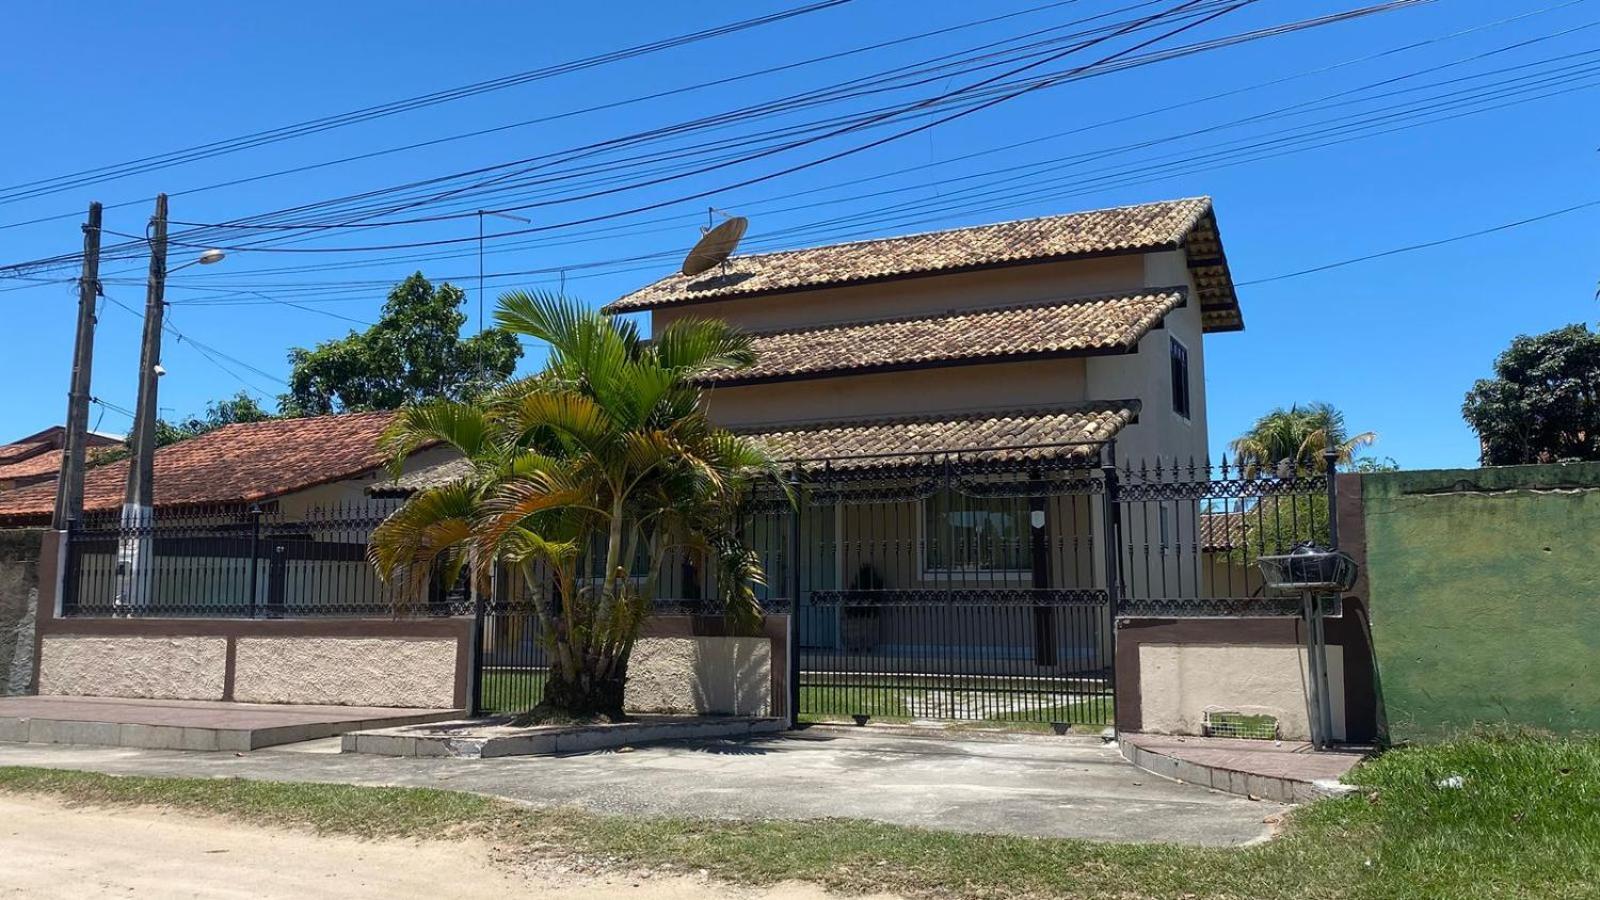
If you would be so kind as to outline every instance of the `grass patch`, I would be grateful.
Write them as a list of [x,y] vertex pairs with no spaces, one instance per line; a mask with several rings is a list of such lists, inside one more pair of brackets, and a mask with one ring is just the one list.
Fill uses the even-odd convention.
[[[891,890],[917,895],[958,897],[1409,898],[1600,897],[1600,741],[1490,735],[1463,739],[1439,746],[1396,750],[1352,774],[1364,792],[1300,809],[1278,841],[1249,848],[1213,849],[954,834],[849,820],[814,822],[736,822],[608,817],[569,810],[541,811],[448,791],[109,776],[53,770],[0,768],[0,790],[57,796],[71,801],[111,805],[150,804],[225,815],[250,822],[375,837],[477,835],[538,855],[574,855],[660,869],[703,870],[732,881],[757,884],[800,878],[843,891]],[[1461,788],[1438,786],[1451,776],[1461,776]]]
[[547,673],[543,671],[485,669],[481,674],[481,707],[486,714],[519,714],[527,712],[542,700]]

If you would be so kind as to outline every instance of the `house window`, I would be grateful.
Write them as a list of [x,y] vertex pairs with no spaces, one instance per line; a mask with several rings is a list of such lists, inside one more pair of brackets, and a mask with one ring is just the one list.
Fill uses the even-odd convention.
[[1191,413],[1188,357],[1187,348],[1175,338],[1170,341],[1172,406],[1174,413],[1186,419],[1190,418]]
[[923,502],[925,569],[930,572],[966,571],[971,572],[1030,572],[1032,567],[1031,554],[1030,514],[1026,501],[1016,498],[975,497],[951,491],[942,491]]

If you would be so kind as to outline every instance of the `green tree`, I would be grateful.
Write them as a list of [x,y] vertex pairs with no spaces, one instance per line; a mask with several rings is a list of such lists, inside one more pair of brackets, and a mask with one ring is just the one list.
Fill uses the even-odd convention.
[[1285,466],[1302,469],[1321,469],[1322,455],[1331,433],[1339,467],[1350,468],[1359,450],[1374,443],[1378,435],[1369,431],[1354,435],[1349,434],[1342,412],[1326,402],[1315,402],[1275,408],[1257,420],[1249,430],[1228,445],[1235,455],[1235,461],[1244,471],[1252,473],[1270,473]]
[[[449,444],[473,463],[471,476],[417,493],[376,530],[368,555],[383,577],[417,598],[438,572],[453,580],[466,565],[483,586],[496,566],[509,568],[538,597],[553,597],[556,608],[535,602],[552,662],[542,701],[529,718],[620,716],[627,662],[669,550],[695,547],[714,557],[719,590],[736,619],[755,615],[755,588],[763,576],[755,555],[741,538],[733,512],[755,477],[771,476],[773,464],[759,447],[710,423],[694,376],[709,369],[753,363],[749,339],[721,322],[679,319],[647,343],[630,323],[611,320],[561,297],[512,293],[502,297],[496,321],[508,331],[547,342],[551,353],[543,373],[510,383],[477,402],[433,401],[405,407],[386,436],[384,446],[397,466],[416,448],[438,442]],[[646,560],[642,580],[630,577],[634,559]]]
[[257,422],[274,418],[274,414],[267,412],[252,396],[242,390],[230,397],[208,403],[204,413],[173,422],[162,419],[156,420],[155,441],[157,448],[204,434],[230,424]]
[[377,323],[363,332],[350,332],[346,337],[320,343],[314,349],[292,348],[288,357],[291,364],[290,390],[280,398],[280,407],[287,415],[315,415],[335,412],[392,409],[434,398],[465,400],[510,377],[523,350],[515,336],[497,328],[462,340],[460,332],[467,319],[460,309],[466,294],[448,283],[435,287],[418,271],[391,290]]
[[1494,378],[1478,380],[1467,394],[1461,410],[1466,421],[1479,435],[1483,465],[1504,465],[1576,460],[1600,460],[1600,335],[1591,332],[1586,324],[1578,323],[1540,334],[1518,336],[1494,361]]

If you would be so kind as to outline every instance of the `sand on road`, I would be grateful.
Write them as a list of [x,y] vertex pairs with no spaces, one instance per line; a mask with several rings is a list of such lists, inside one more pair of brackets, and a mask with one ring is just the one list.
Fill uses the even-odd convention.
[[623,897],[712,900],[818,900],[832,896],[812,885],[787,883],[756,891],[687,876],[562,873],[548,863],[520,866],[495,862],[494,849],[482,841],[369,840],[255,826],[153,808],[111,809],[64,805],[46,798],[0,797],[0,897],[57,898],[372,898],[433,897],[463,900],[517,896],[571,900]]

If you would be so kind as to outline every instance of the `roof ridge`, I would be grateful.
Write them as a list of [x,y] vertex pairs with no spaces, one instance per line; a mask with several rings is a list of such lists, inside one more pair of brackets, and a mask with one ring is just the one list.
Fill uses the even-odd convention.
[[1208,194],[1142,202],[1005,220],[898,234],[826,244],[822,244],[730,257],[729,261],[767,259],[783,255],[825,249],[834,249],[972,231],[996,227],[1021,224],[1159,206],[1196,202],[1212,204],[1213,200]]
[[987,419],[996,419],[1014,416],[1060,413],[1089,412],[1128,409],[1137,413],[1143,404],[1137,398],[1020,405],[1001,408],[979,407],[963,410],[926,412],[889,415],[885,414],[753,424],[729,428],[734,432],[742,434],[763,434],[864,425],[886,425],[949,421],[980,417]]
[[1122,291],[1077,295],[1069,297],[994,304],[976,307],[947,309],[941,312],[910,313],[884,318],[863,318],[792,328],[776,328],[743,332],[749,336],[755,338],[794,334],[804,334],[872,325],[885,325],[919,321],[949,319],[970,315],[1081,305],[1112,300],[1124,300],[1173,293],[1186,297],[1188,290],[1183,284],[1155,287],[1144,287]]

